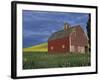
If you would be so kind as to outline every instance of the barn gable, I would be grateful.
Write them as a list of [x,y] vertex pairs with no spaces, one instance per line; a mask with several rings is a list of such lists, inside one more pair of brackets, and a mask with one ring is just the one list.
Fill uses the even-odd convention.
[[78,25],[73,27],[75,27],[75,32],[71,34],[69,38],[70,42],[70,52],[78,52],[82,53],[86,52],[86,48],[88,45],[88,39],[85,32],[84,31],[81,27],[82,26]]

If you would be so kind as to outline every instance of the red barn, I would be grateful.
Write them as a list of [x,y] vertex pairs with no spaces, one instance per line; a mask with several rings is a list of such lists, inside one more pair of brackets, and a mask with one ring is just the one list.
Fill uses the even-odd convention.
[[84,53],[88,51],[88,38],[86,34],[83,29],[82,29],[80,25],[76,25],[71,27],[69,24],[65,24],[64,26],[64,30],[61,30],[56,32],[52,34],[48,40],[48,53],[62,53],[73,52]]

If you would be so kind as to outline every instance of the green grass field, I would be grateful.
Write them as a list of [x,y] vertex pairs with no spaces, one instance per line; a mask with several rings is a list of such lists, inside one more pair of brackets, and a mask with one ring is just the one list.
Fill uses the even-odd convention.
[[61,54],[49,54],[46,52],[23,52],[23,69],[32,69],[47,68],[52,68],[67,67],[77,67],[86,66],[90,66],[91,65],[90,62],[91,62],[90,59],[90,54],[89,53],[83,54],[75,53]]

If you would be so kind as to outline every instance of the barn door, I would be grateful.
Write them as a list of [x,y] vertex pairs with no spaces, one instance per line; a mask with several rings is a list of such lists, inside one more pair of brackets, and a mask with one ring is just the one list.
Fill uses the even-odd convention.
[[89,50],[88,46],[85,46],[85,53],[88,53],[89,51]]

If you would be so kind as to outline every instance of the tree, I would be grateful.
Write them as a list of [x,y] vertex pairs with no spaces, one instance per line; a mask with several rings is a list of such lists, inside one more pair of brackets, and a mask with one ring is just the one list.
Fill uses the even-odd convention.
[[88,18],[88,20],[86,28],[87,30],[87,34],[89,41],[88,39],[89,45],[89,51],[91,51],[90,47],[91,45],[91,15],[89,13]]

